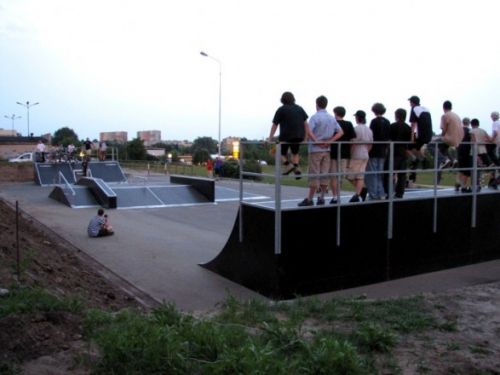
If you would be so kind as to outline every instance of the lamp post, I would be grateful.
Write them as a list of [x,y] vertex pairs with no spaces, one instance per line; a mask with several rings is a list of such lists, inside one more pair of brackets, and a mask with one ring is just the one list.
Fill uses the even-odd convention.
[[14,133],[14,124],[16,119],[18,119],[22,118],[21,116],[17,116],[14,114],[10,115],[12,116],[4,115],[4,117],[11,120],[12,122],[12,130]]
[[26,108],[27,110],[27,122],[28,138],[30,135],[29,116],[29,111],[30,107],[35,106],[39,104],[39,102],[33,103],[28,102],[30,101],[26,101],[26,103],[16,102],[17,104],[22,106]]
[[215,61],[219,64],[219,103],[218,124],[218,155],[220,158],[221,154],[221,99],[222,77],[222,65],[221,61],[216,58],[213,57],[202,51],[200,53],[202,56],[207,57]]

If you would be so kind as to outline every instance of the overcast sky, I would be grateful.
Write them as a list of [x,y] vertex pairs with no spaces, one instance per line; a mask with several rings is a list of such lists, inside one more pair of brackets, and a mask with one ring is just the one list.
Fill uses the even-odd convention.
[[373,102],[383,102],[388,110],[387,116],[392,122],[394,110],[400,107],[409,108],[407,98],[419,94],[423,105],[430,108],[437,131],[443,100],[451,100],[458,115],[479,118],[483,127],[490,133],[490,111],[500,110],[500,37],[499,3],[495,0],[380,0],[326,1],[262,0],[245,1],[191,0],[176,1],[156,0],[0,0],[0,127],[10,129],[11,121],[3,116],[15,114],[24,117],[15,122],[16,131],[27,134],[26,110],[15,102],[40,102],[30,112],[30,131],[37,135],[54,131],[64,126],[74,129],[80,138],[98,138],[100,131],[128,131],[131,140],[139,130],[161,130],[163,139],[193,139],[199,136],[218,137],[219,63],[199,54],[204,51],[222,62],[222,137],[233,136],[261,139],[269,134],[272,119],[283,91],[291,91],[310,116],[315,112],[315,97],[324,94],[329,100],[328,111],[337,105],[345,105],[349,119],[358,108],[369,112]]

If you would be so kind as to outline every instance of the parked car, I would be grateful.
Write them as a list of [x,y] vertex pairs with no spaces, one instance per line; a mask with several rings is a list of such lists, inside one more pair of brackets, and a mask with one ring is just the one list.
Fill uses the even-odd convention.
[[17,157],[16,157],[9,159],[9,162],[33,162],[34,160],[34,153],[30,152],[29,152],[18,155]]

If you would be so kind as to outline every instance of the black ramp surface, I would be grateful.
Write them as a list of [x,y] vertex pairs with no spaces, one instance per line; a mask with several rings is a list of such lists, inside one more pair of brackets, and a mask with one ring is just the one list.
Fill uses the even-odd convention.
[[212,179],[205,178],[193,176],[175,175],[170,175],[170,182],[173,184],[189,185],[195,189],[200,193],[206,197],[209,201],[214,202],[215,200],[215,181]]
[[127,180],[118,162],[114,161],[108,162],[90,162],[88,166],[92,177],[100,178],[106,182],[126,182]]
[[437,199],[437,233],[433,232],[434,199],[400,200],[394,202],[394,215],[393,238],[387,239],[387,221],[389,205],[387,201],[370,204],[359,204],[340,206],[340,246],[336,245],[337,221],[337,206],[328,206],[320,208],[282,210],[282,246],[280,255],[274,255],[274,210],[247,204],[241,206],[243,221],[243,241],[239,243],[239,224],[237,220],[227,243],[219,255],[203,266],[228,278],[272,298],[291,298],[297,295],[306,295],[363,285],[500,258],[500,194],[482,194],[477,197],[477,228],[471,228],[472,196],[458,195]]
[[187,204],[203,203],[210,202],[210,200],[202,194],[195,188],[191,186],[177,186],[173,186],[163,187],[150,187],[151,191],[166,205]]
[[59,178],[59,171],[64,176],[67,182],[71,184],[75,183],[73,171],[69,163],[35,163],[35,182],[43,186],[50,185],[62,184],[65,182]]

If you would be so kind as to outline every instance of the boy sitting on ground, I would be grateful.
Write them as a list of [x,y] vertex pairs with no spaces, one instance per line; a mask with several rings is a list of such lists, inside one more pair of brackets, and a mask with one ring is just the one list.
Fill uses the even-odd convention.
[[104,210],[101,208],[99,208],[96,216],[91,219],[89,223],[87,232],[88,232],[89,237],[100,237],[112,235],[114,234],[112,227],[108,221],[108,216],[104,214]]

